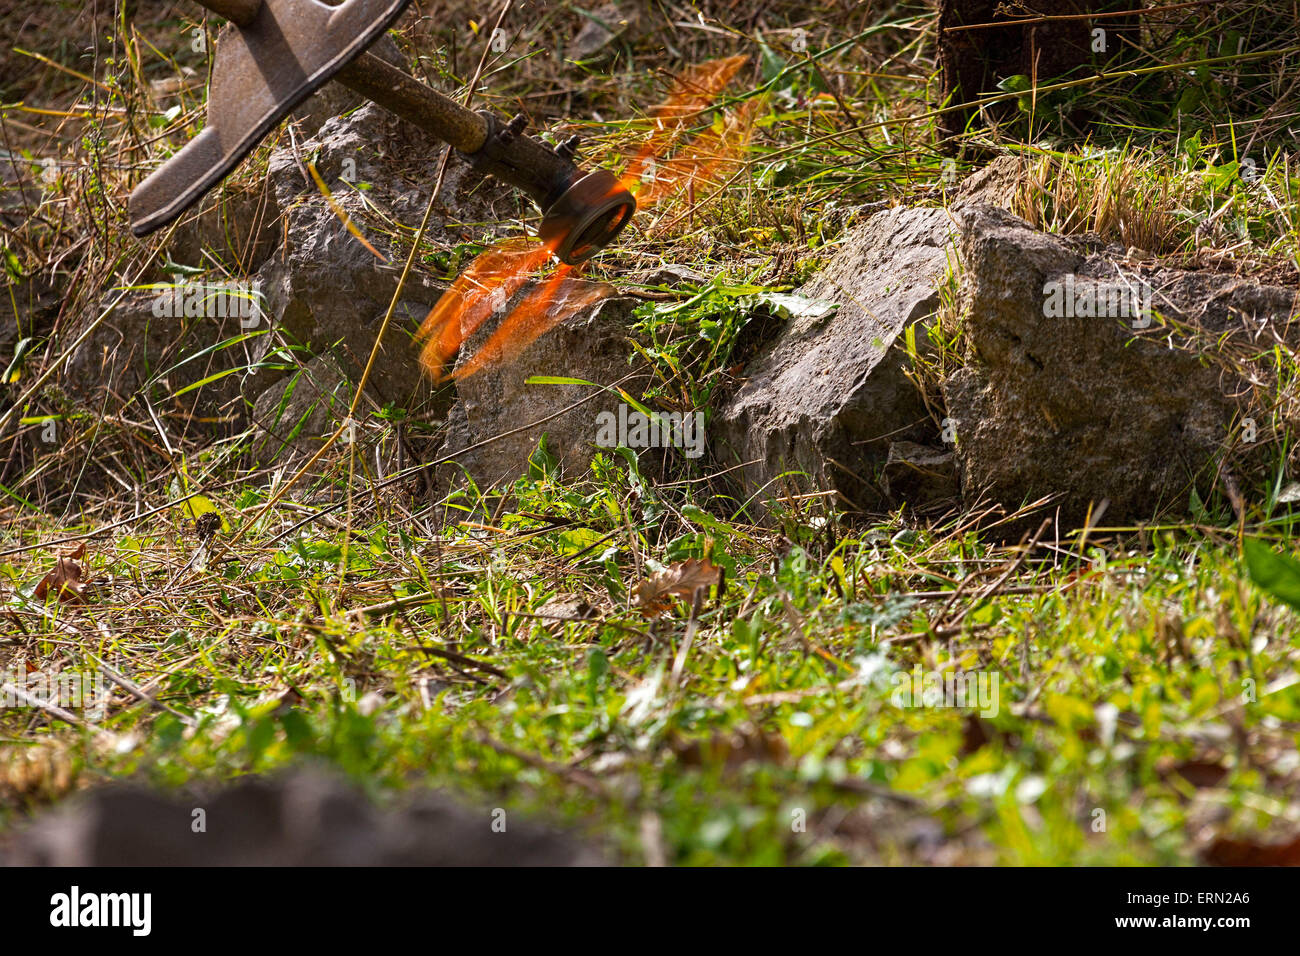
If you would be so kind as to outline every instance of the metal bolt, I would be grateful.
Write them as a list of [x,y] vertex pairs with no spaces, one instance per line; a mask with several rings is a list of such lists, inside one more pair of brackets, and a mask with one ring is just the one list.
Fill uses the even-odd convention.
[[504,127],[498,132],[498,140],[503,145],[508,145],[521,135],[527,126],[527,118],[524,114],[520,113],[512,117]]
[[565,160],[573,160],[577,153],[581,142],[581,137],[577,135],[572,135],[568,137],[555,148],[556,155]]

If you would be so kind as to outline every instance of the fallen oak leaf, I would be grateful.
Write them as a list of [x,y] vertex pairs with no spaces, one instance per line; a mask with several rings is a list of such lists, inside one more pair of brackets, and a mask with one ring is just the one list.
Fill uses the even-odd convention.
[[85,603],[84,585],[82,578],[83,569],[81,562],[87,552],[84,541],[75,549],[59,557],[53,570],[47,573],[37,585],[33,595],[40,601],[46,600],[50,590],[54,589],[61,602]]
[[706,559],[693,558],[672,565],[654,573],[636,585],[635,602],[645,617],[657,617],[671,609],[670,597],[677,596],[691,602],[699,589],[718,585],[721,580],[721,569]]

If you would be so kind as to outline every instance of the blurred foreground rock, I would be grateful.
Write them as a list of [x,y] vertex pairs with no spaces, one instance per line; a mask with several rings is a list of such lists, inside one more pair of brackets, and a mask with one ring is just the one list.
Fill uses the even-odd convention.
[[109,786],[86,793],[68,805],[47,813],[15,837],[1,864],[23,866],[547,866],[604,865],[601,854],[570,837],[515,818],[491,807],[471,811],[437,794],[425,793],[396,809],[378,809],[351,786],[312,770],[274,778],[248,777],[229,789],[189,799],[126,786]]

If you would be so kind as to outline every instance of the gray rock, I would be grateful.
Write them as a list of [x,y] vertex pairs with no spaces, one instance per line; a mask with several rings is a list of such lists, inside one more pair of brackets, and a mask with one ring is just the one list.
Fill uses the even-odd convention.
[[[245,380],[244,397],[255,406],[269,407],[278,403],[287,371],[276,365],[302,365],[312,357],[329,354],[346,380],[359,381],[398,283],[407,251],[388,242],[393,220],[413,227],[421,221],[438,171],[441,144],[373,104],[327,121],[313,140],[273,152],[268,174],[285,221],[285,242],[259,273],[266,293],[270,334],[260,339],[255,358],[267,365]],[[418,265],[409,274],[367,385],[376,405],[394,405],[417,417],[439,419],[446,413],[451,392],[434,387],[419,366],[415,333],[446,287]],[[450,248],[469,239],[483,239],[508,230],[526,207],[511,189],[474,174],[465,163],[452,157],[425,238],[434,247]],[[315,165],[340,208],[387,261],[381,260],[347,229],[299,160],[314,155]],[[278,447],[271,441],[259,443],[264,448]],[[307,426],[299,434],[310,440]]]
[[[0,414],[8,412],[32,383],[49,347],[47,337],[55,327],[65,303],[64,294],[68,281],[65,273],[43,270],[12,281],[0,295]],[[15,475],[28,474],[42,455],[59,452],[61,423],[50,420],[24,425],[19,415],[13,415],[0,430],[0,485],[8,485]],[[64,396],[56,386],[50,385],[41,390],[24,412],[34,418],[63,411]],[[49,470],[25,490],[25,494],[37,494],[48,503],[65,489],[51,487],[63,484],[54,470]]]
[[[865,511],[879,508],[888,500],[878,474],[887,459],[890,443],[905,440],[938,442],[939,430],[906,373],[910,361],[903,343],[906,329],[931,317],[939,303],[938,289],[952,259],[953,222],[944,210],[896,208],[879,212],[847,235],[834,259],[798,292],[802,296],[838,305],[830,315],[811,309],[793,319],[778,340],[746,368],[747,381],[717,415],[711,440],[715,456],[724,465],[743,463],[742,481],[747,493],[778,497],[788,490],[835,489],[849,507]],[[918,328],[917,344],[924,348],[927,336]]]
[[[158,411],[178,412],[185,416],[225,420],[232,428],[242,417],[239,399],[239,373],[249,357],[241,343],[224,348],[213,348],[244,333],[244,323],[256,321],[258,306],[252,288],[235,284],[180,282],[164,289],[128,292],[97,328],[72,352],[60,378],[67,396],[92,408],[115,413],[144,394]],[[117,299],[118,293],[110,293],[82,317],[80,328],[91,322]],[[222,376],[178,396],[177,392],[214,376]],[[182,314],[188,303],[196,303],[190,315]],[[167,297],[168,307],[158,308],[159,297]],[[135,414],[146,413],[140,406]]]
[[[972,206],[962,214],[964,285],[961,311],[966,347],[965,364],[944,382],[943,394],[956,429],[956,446],[966,501],[986,498],[1011,509],[1046,495],[1061,495],[1062,517],[1074,524],[1084,519],[1089,504],[1108,500],[1107,522],[1148,520],[1164,508],[1185,511],[1192,489],[1208,494],[1238,418],[1253,416],[1261,425],[1269,420],[1268,408],[1250,406],[1247,382],[1219,358],[1255,341],[1266,351],[1275,335],[1295,343],[1296,292],[1227,275],[1125,264],[1117,251],[1091,249],[1085,243],[1044,234],[999,208]],[[1089,306],[1120,289],[1151,289],[1155,318],[1116,313],[1118,301],[1104,309]],[[1048,283],[1059,282],[1055,295],[1075,303],[1072,316],[1045,316]]]
[[[254,403],[295,365],[300,366],[314,356],[329,354],[352,381],[359,381],[378,336],[401,272],[377,261],[363,249],[364,258],[348,247],[350,238],[304,229],[289,262],[273,261],[260,275],[267,300],[269,332],[256,342],[255,357],[263,365],[244,381],[244,396]],[[421,322],[444,291],[439,286],[417,274],[410,275],[380,347],[368,386],[379,405],[391,403],[415,413],[430,413],[438,397],[420,370],[414,336]],[[291,223],[310,217],[309,212],[290,211]]]
[[9,283],[0,298],[0,356],[0,373],[12,358],[18,341],[22,338],[47,335],[53,328],[63,302],[63,293],[66,286],[66,276],[42,271]]
[[[411,462],[411,446],[406,431],[365,414],[369,406],[364,401],[356,419],[348,424],[348,414],[356,389],[356,381],[344,373],[336,359],[328,353],[312,358],[303,367],[263,391],[250,414],[256,433],[251,449],[251,459],[265,466],[279,462],[298,464],[314,455],[340,426],[347,425],[334,446],[338,453],[325,455],[310,471],[311,477],[343,476],[350,467],[354,475],[366,478],[383,479]],[[342,453],[355,443],[355,457],[347,458]]]
[[276,250],[281,237],[280,211],[269,183],[261,181],[248,185],[227,184],[207,197],[195,213],[186,215],[176,224],[165,252],[174,263],[197,269],[208,269],[214,261],[222,263],[234,275],[253,275]]
[[640,13],[635,4],[611,4],[604,5],[592,12],[583,14],[586,18],[581,29],[573,39],[565,53],[567,58],[580,61],[596,58],[599,53],[609,54],[607,47],[617,38],[634,36],[640,21]]
[[[1009,510],[1051,496],[1067,522],[1078,523],[1104,499],[1109,521],[1145,521],[1165,509],[1186,512],[1193,490],[1206,498],[1223,471],[1239,478],[1268,463],[1271,434],[1236,442],[1233,430],[1250,418],[1262,432],[1273,417],[1266,394],[1277,385],[1266,366],[1248,359],[1279,340],[1295,345],[1296,291],[1214,272],[1172,269],[1153,261],[1137,263],[1092,237],[1062,238],[1039,232],[1011,214],[976,200],[997,177],[989,177],[953,210],[893,210],[878,214],[848,236],[840,253],[800,294],[840,304],[833,317],[802,313],[748,369],[749,379],[718,415],[713,446],[724,464],[749,462],[742,471],[745,494],[834,489],[849,507],[866,511],[905,502],[914,509],[946,507],[957,477],[965,504],[990,500]],[[946,243],[960,229],[960,361],[941,383],[948,427],[955,431],[955,453],[906,374],[905,330],[936,310],[938,286],[954,257]],[[803,472],[804,478],[779,477],[788,469]],[[919,326],[915,339],[923,352],[926,338]],[[1297,425],[1283,407],[1284,428]]]
[[1029,172],[1029,162],[1022,157],[1015,155],[1003,155],[995,158],[992,162],[968,175],[956,189],[955,206],[962,207],[980,205],[991,205],[1010,211],[1014,205],[1018,194],[1023,188]]
[[686,265],[669,263],[633,277],[637,284],[650,288],[664,286],[672,287],[691,286],[699,286],[708,282],[708,276]]
[[44,170],[40,158],[28,159],[17,157],[5,151],[0,157],[0,223],[11,229],[18,229],[41,204],[41,181]]
[[264,391],[255,404],[251,417],[258,433],[253,446],[254,459],[267,465],[284,457],[300,457],[314,453],[326,437],[332,434],[346,418],[354,392],[353,382],[345,375],[334,358],[328,354],[313,358],[302,368]]
[[[597,416],[603,411],[617,412],[620,397],[607,391],[578,407],[558,415],[566,407],[594,393],[591,387],[576,385],[528,385],[525,380],[538,375],[570,377],[609,387],[622,379],[622,387],[636,396],[648,380],[648,375],[629,364],[630,317],[637,301],[626,298],[609,298],[563,322],[540,337],[521,356],[508,357],[456,382],[457,400],[448,417],[447,437],[438,457],[454,454],[455,460],[440,468],[439,486],[458,484],[466,473],[481,490],[509,484],[526,472],[529,460],[545,433],[549,453],[556,459],[561,473],[574,477],[584,472],[597,452]],[[485,322],[464,341],[457,369],[485,345],[500,320],[499,316]],[[582,280],[566,280],[575,295],[586,291],[592,285]],[[510,307],[534,287],[528,285],[509,303]],[[556,299],[561,302],[568,294],[562,289]]]
[[23,866],[416,866],[604,865],[600,853],[570,837],[535,824],[510,818],[504,832],[493,831],[493,809],[469,810],[436,793],[424,793],[400,807],[384,810],[375,807],[351,786],[316,772],[301,771],[275,778],[245,777],[232,788],[185,798],[128,786],[110,786],[86,793],[70,806],[48,813],[17,837],[1,864]]

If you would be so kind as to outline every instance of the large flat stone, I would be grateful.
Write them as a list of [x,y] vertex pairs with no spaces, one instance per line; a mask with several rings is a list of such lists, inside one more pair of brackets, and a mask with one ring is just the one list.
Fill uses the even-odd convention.
[[[1166,268],[1155,263],[1127,262],[1120,250],[1041,233],[1004,210],[975,205],[962,213],[964,363],[942,386],[950,417],[954,421],[965,500],[991,499],[1009,509],[1047,495],[1056,495],[1065,521],[1082,522],[1090,506],[1108,501],[1107,522],[1149,520],[1164,510],[1185,513],[1193,488],[1204,498],[1214,488],[1223,466],[1241,472],[1265,449],[1270,411],[1248,384],[1249,373],[1229,357],[1268,350],[1276,337],[1295,343],[1296,290],[1262,284],[1236,275]],[[1150,315],[1120,304],[1116,291],[1150,289]],[[1242,422],[1256,421],[1255,441],[1242,441]],[[1067,297],[1073,306],[1057,308]]]
[[[939,445],[940,432],[906,373],[910,363],[904,343],[907,328],[932,316],[939,304],[939,287],[951,264],[954,222],[943,209],[897,208],[879,212],[848,234],[835,258],[797,294],[838,306],[831,314],[809,309],[796,317],[773,344],[745,369],[748,379],[716,417],[711,438],[715,456],[725,465],[744,463],[740,473],[746,496],[757,494],[769,500],[789,491],[835,490],[848,507],[864,511],[882,508],[890,500],[879,478],[892,442],[907,441]],[[925,333],[918,329],[917,344],[925,345]]]

